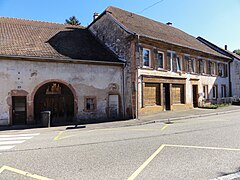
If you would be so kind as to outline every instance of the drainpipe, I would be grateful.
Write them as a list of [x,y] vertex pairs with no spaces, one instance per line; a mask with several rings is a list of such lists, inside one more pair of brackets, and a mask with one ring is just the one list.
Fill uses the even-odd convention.
[[232,97],[232,87],[231,74],[231,67],[230,67],[233,62],[233,60],[231,60],[230,62],[229,60],[228,66],[228,70],[229,84],[229,97]]
[[122,85],[123,89],[122,87],[123,91],[123,94],[122,92],[123,96],[123,117],[125,120],[126,116],[125,118],[126,114],[125,116],[126,107],[125,92],[125,69],[127,64],[126,61],[123,65],[122,70]]
[[139,35],[137,35],[137,40],[135,52],[136,54],[136,118],[138,121],[139,117],[139,110],[138,95],[139,91],[138,86],[138,77],[139,61]]

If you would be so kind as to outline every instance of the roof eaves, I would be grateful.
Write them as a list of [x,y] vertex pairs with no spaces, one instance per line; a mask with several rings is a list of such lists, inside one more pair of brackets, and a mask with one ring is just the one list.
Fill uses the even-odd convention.
[[199,36],[196,38],[201,42],[208,46],[214,50],[224,55],[229,57],[230,59],[230,57],[232,58],[236,57],[234,58],[237,58],[239,61],[240,59],[233,55],[227,51],[216,45],[203,38]]
[[182,47],[188,48],[196,51],[205,53],[210,54],[214,56],[221,57],[222,58],[229,59],[231,58],[224,56],[226,57],[222,56],[218,56],[218,55],[203,51],[202,51],[198,49],[193,48],[188,46],[186,46],[176,43],[168,42],[160,39],[145,35],[140,35],[140,37],[147,38],[158,41],[169,44],[171,44]]
[[0,58],[14,58],[18,59],[17,58],[29,60],[31,59],[35,59],[41,61],[41,60],[54,61],[59,61],[72,63],[76,62],[89,63],[93,63],[110,64],[124,64],[125,62],[121,59],[118,58],[119,61],[118,62],[116,61],[117,62],[103,60],[99,61],[93,60],[74,59],[60,58],[56,58],[42,57],[26,56],[22,56],[6,55],[0,55]]

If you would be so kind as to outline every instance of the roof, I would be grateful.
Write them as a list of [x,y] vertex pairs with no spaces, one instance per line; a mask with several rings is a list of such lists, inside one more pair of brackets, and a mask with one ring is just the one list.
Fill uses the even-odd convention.
[[231,58],[235,58],[239,60],[240,60],[240,56],[239,55],[228,50],[226,50],[218,46],[203,38],[199,36],[198,38],[197,36],[197,39],[211,48],[216,51],[222,54]]
[[120,62],[115,54],[114,54],[104,46],[98,42],[86,27],[68,25],[28,20],[21,19],[0,17],[0,56],[14,56],[40,58],[62,59],[103,61],[112,62]]
[[108,12],[126,31],[134,33],[144,37],[144,36],[150,38],[162,41],[168,43],[200,51],[206,53],[221,57],[227,58],[229,58],[213,50],[204,44],[199,41],[194,37],[174,27],[153,20],[121,9],[114,7],[111,6],[107,8],[105,12]]

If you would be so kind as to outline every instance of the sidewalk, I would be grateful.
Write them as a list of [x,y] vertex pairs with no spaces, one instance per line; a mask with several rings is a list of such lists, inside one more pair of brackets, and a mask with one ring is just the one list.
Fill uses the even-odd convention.
[[[133,119],[122,121],[107,122],[101,123],[92,124],[78,125],[77,128],[90,129],[97,129],[112,128],[123,127],[141,125],[153,123],[161,123],[178,120],[187,119],[191,119],[199,117],[209,116],[234,112],[240,112],[240,106],[229,105],[231,106],[221,107],[217,109],[212,109],[196,108],[187,110],[177,111],[171,111],[159,112],[161,113],[145,116],[143,116],[138,119]],[[68,129],[74,129],[75,127],[74,125],[71,125],[67,126],[63,126],[47,128],[42,128],[40,129],[45,129],[51,131],[62,131]],[[0,125],[0,131],[2,130],[6,130],[27,129],[38,129],[38,127],[34,127],[24,126],[18,127],[14,126],[8,127],[1,127]]]

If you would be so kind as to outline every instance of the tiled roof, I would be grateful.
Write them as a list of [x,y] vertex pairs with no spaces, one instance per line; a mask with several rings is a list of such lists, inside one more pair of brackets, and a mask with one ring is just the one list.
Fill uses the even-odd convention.
[[43,22],[11,18],[0,17],[0,55],[5,56],[37,57],[38,58],[66,59],[89,60],[99,61],[120,62],[117,58],[112,52],[108,50],[97,41],[85,27]]
[[196,50],[217,56],[227,58],[227,57],[213,50],[204,44],[199,41],[194,37],[174,27],[155,21],[147,18],[127,11],[114,7],[111,6],[106,9],[106,12],[109,12],[114,19],[123,27],[127,30],[131,32],[135,33],[141,36],[145,36],[151,38],[152,38],[169,43]]

